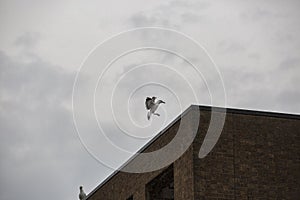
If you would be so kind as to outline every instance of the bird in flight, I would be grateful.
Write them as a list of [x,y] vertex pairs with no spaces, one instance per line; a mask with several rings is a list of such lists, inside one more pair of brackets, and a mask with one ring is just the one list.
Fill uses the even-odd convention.
[[165,104],[165,102],[161,100],[156,101],[157,97],[151,97],[153,98],[147,97],[145,103],[147,111],[148,110],[149,110],[147,114],[147,118],[149,121],[152,114],[155,115],[160,116],[160,114],[156,113],[155,112],[160,104],[163,103]]

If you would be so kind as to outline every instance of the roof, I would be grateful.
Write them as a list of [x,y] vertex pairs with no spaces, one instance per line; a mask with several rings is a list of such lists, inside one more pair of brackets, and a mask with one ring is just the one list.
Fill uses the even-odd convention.
[[177,122],[186,115],[192,110],[209,111],[213,110],[217,112],[237,114],[247,115],[258,116],[272,117],[274,118],[293,119],[300,120],[300,115],[298,114],[283,113],[266,111],[249,110],[245,109],[229,108],[220,107],[216,107],[200,105],[192,105],[186,109],[183,113],[178,116],[169,124],[154,137],[140,149],[137,152],[137,153],[127,160],[124,164],[120,166],[118,170],[115,171],[111,174],[104,180],[92,191],[88,194],[87,199],[90,197],[98,190],[117,174],[121,171],[120,170],[133,160],[136,156],[137,154],[142,152],[147,148],[153,143],[170,128]]

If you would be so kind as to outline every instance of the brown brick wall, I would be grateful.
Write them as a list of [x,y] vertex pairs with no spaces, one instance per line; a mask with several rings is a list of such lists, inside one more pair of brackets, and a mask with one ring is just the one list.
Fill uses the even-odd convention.
[[192,146],[185,154],[174,163],[174,194],[175,200],[182,200],[180,199],[189,200],[194,200],[194,186],[193,188],[194,180],[193,159],[193,151]]
[[300,179],[299,173],[300,169],[299,154],[300,150],[299,146],[300,126],[300,119],[294,119],[264,116],[259,116],[236,113],[227,113],[225,125],[219,140],[212,152],[208,156],[203,159],[198,159],[198,152],[203,140],[204,134],[206,133],[210,117],[209,112],[202,112],[200,129],[197,137],[194,143],[194,151],[195,199],[295,199],[299,199]]
[[233,116],[230,114],[227,115],[223,131],[217,143],[213,149],[205,158],[201,159],[198,158],[199,149],[206,134],[209,125],[210,119],[210,112],[206,111],[201,111],[200,126],[197,137],[194,142],[194,165],[195,199],[234,199],[234,192],[233,183],[234,179],[233,175],[234,171],[233,164],[233,151],[232,130],[232,126],[229,122],[233,120]]
[[270,117],[240,115],[233,123],[234,130],[235,158],[236,195],[238,199],[299,199],[299,184],[300,178],[299,173],[300,169],[299,156],[300,150],[299,146],[300,130],[300,120],[283,119]]

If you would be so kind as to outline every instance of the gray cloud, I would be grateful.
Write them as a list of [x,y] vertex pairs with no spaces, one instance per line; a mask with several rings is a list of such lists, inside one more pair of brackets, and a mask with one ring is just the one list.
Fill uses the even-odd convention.
[[[291,113],[300,113],[300,98],[298,86],[299,84],[299,73],[295,73],[299,68],[295,70],[288,67],[282,67],[282,63],[279,66],[267,71],[262,69],[257,71],[251,71],[247,70],[241,71],[240,68],[232,67],[226,70],[223,74],[227,91],[228,103],[229,105],[233,105],[237,107],[246,108],[257,110],[270,110]],[[292,65],[296,65],[294,59]],[[289,63],[286,60],[284,63]]]
[[218,51],[223,54],[227,54],[228,53],[232,54],[237,53],[241,53],[245,51],[246,51],[246,49],[245,45],[242,44],[236,41],[225,40],[218,42]]
[[160,12],[156,12],[156,13],[152,15],[148,15],[145,13],[141,12],[131,17],[131,20],[133,24],[135,27],[148,26],[154,26],[171,27],[175,27],[178,25],[174,24],[171,24],[169,19],[168,18],[164,13]]
[[[0,153],[1,157],[0,174],[0,199],[73,199],[77,198],[78,185],[94,180],[94,185],[99,182],[87,172],[90,168],[95,171],[96,166],[94,161],[84,151],[74,130],[70,106],[71,94],[74,74],[66,72],[61,68],[54,66],[39,59],[29,63],[15,62],[1,51],[0,56],[0,124],[1,129],[0,142]],[[98,174],[98,178],[102,176]]]
[[40,34],[36,32],[26,32],[24,33],[17,38],[14,43],[15,45],[26,48],[31,48],[35,46],[39,41],[41,38],[41,34]]
[[206,1],[189,1],[175,0],[158,6],[153,9],[146,11],[140,12],[135,14],[129,19],[132,23],[134,27],[149,26],[158,26],[170,28],[180,29],[180,27],[193,24],[200,21],[202,22],[205,18],[205,14],[201,13],[211,5]]
[[286,70],[298,70],[299,72],[300,68],[300,58],[298,57],[293,57],[291,58],[287,58],[280,63],[279,66],[281,69]]
[[270,18],[279,17],[281,16],[275,13],[269,9],[260,7],[256,7],[253,9],[248,9],[241,13],[240,16],[242,18],[245,20],[254,21],[260,21],[265,19],[266,18]]

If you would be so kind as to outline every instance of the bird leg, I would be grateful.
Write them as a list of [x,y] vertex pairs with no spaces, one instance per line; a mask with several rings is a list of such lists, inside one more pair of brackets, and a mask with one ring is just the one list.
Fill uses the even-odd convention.
[[151,112],[150,114],[150,110],[147,114],[147,119],[150,120]]

